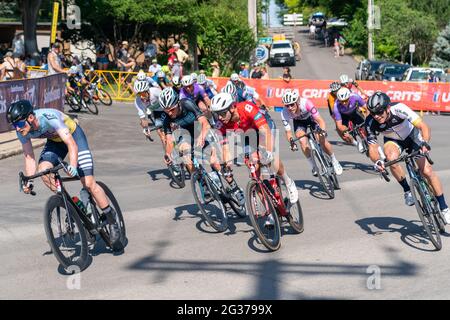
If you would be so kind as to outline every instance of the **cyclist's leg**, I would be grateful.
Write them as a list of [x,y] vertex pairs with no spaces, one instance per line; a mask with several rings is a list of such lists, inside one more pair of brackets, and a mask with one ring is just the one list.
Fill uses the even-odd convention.
[[[299,140],[302,151],[310,166],[312,170],[314,169],[314,165],[313,161],[311,157],[311,150],[308,141],[308,137],[304,137]],[[296,137],[298,138],[302,136],[306,133],[309,124],[304,121],[296,120],[295,119],[293,123],[294,125],[294,129]]]
[[[48,140],[42,151],[38,163],[38,171],[43,171],[54,167],[59,164],[59,159],[64,159],[68,153],[68,149],[64,142],[56,142]],[[56,191],[56,187],[54,183],[53,175],[45,175],[47,176],[42,176],[42,180],[47,187],[54,192]]]
[[[387,161],[391,161],[397,159],[403,151],[403,147],[401,145],[401,141],[396,141],[392,139],[385,138],[384,141],[384,151],[386,158]],[[400,163],[398,163],[391,166],[390,167],[391,172],[396,179],[399,183],[405,179],[406,179],[405,173]]]

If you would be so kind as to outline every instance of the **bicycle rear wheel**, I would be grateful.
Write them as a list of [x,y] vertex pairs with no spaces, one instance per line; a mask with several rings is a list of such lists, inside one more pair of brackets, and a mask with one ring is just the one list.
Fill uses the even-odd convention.
[[109,93],[106,91],[102,89],[98,89],[97,92],[99,101],[103,104],[107,106],[110,106],[112,103],[112,99]]
[[[210,187],[212,182],[204,178],[199,171],[195,171],[191,177],[191,183],[192,191],[195,201],[201,212],[203,216],[211,227],[215,230],[219,232],[225,231],[228,227],[228,217],[224,206],[219,195],[217,193],[214,188]],[[205,192],[209,193],[209,197],[205,197]],[[202,180],[204,181],[202,184]]]
[[[281,231],[280,224],[277,213],[268,194],[266,192],[255,180],[251,180],[247,185],[246,192],[246,208],[252,225],[258,238],[265,247],[271,251],[275,251],[279,249],[281,245]],[[267,226],[266,223],[270,217],[274,225]]]
[[[86,232],[75,208],[73,208],[71,203],[67,203],[68,207],[66,209],[62,196],[58,195],[52,195],[47,202],[44,211],[44,226],[48,242],[57,260],[66,271],[81,271],[86,268],[88,259],[88,245],[86,237]],[[79,270],[72,270],[73,267]]]
[[440,250],[442,247],[442,242],[434,216],[433,211],[427,198],[417,180],[413,179],[411,181],[411,189],[415,204],[416,210],[419,216],[425,230],[431,241],[437,250]]
[[445,228],[446,222],[445,222],[440,210],[438,201],[437,200],[434,194],[432,189],[428,183],[425,183],[426,191],[428,195],[430,198],[431,203],[430,204],[431,208],[433,211],[435,220],[439,229],[440,233],[444,233],[446,232]]
[[98,115],[99,111],[96,102],[95,103],[93,99],[88,99],[88,101],[84,100],[86,109],[92,114],[97,115]]
[[317,170],[319,179],[322,186],[324,190],[330,198],[331,199],[335,198],[334,189],[334,185],[332,181],[331,180],[329,171],[325,163],[324,164],[325,161],[321,156],[317,150],[312,150],[312,158],[314,165]]
[[[126,229],[125,224],[121,210],[117,200],[112,192],[106,184],[98,180],[97,183],[104,191],[108,200],[109,205],[116,213],[115,217],[116,223],[119,228],[120,232],[120,236],[119,240],[114,243],[111,243],[110,238],[109,230],[106,225],[100,232],[101,237],[110,248],[114,250],[121,250],[126,244]],[[101,212],[101,208],[97,207],[97,212]]]
[[[73,95],[67,96],[66,94],[65,101],[66,103],[72,110],[77,112],[80,111],[81,108],[79,104],[73,101],[74,97]],[[78,100],[76,97],[75,99],[78,101]]]

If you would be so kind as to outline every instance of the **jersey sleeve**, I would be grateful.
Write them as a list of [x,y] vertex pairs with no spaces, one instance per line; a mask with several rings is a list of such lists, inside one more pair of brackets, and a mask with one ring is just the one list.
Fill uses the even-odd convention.
[[292,130],[290,124],[290,118],[288,114],[286,109],[284,108],[282,112],[281,113],[281,117],[282,121],[285,131],[290,131]]
[[419,115],[406,105],[402,103],[400,103],[391,107],[391,113],[392,113],[403,119],[406,119],[415,126],[420,123],[422,119],[421,119]]
[[64,121],[63,114],[61,113],[56,112],[56,109],[55,112],[47,112],[43,113],[41,118],[38,120],[42,121],[43,118],[47,123],[48,123],[50,127],[57,131],[61,129],[68,129]]
[[365,106],[366,104],[365,100],[360,96],[358,95],[356,95],[356,102],[357,102],[359,107]]
[[311,100],[306,100],[305,107],[306,107],[306,111],[310,113],[313,119],[316,119],[320,116],[319,112],[312,102]]
[[172,134],[171,124],[170,117],[166,116],[162,119],[163,122],[162,127],[164,134]]
[[333,113],[335,117],[335,120],[338,121],[342,121],[342,117],[340,113],[338,105],[339,103],[336,99],[334,106]]
[[376,144],[377,142],[377,134],[375,126],[375,121],[372,116],[368,116],[365,121],[365,127],[367,134],[367,138],[368,144]]
[[143,110],[144,110],[144,106],[142,101],[138,95],[135,99],[135,106],[138,112],[138,115],[140,119],[142,119],[146,116]]

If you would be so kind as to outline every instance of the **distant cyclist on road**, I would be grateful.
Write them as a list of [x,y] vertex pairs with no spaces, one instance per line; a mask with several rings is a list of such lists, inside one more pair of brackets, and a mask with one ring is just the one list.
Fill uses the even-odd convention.
[[346,74],[342,74],[339,79],[340,79],[340,85],[347,88],[351,91],[353,92],[352,87],[353,89],[353,86],[358,90],[361,97],[365,100],[367,100],[368,97],[364,90],[361,88],[357,82],[349,78]]
[[[281,116],[286,133],[287,140],[290,142],[292,151],[296,151],[296,145],[292,143],[293,139],[292,129],[290,125],[290,121],[293,121],[295,135],[297,138],[305,135],[309,127],[314,131],[319,131],[318,138],[320,144],[324,150],[332,159],[332,164],[337,175],[341,175],[343,171],[342,167],[336,158],[333,152],[332,146],[326,138],[326,126],[325,122],[319,113],[317,109],[310,100],[299,97],[298,91],[286,91],[281,99],[284,106]],[[311,157],[311,152],[306,137],[300,139],[301,148],[312,169],[313,176],[317,176],[318,172]]]

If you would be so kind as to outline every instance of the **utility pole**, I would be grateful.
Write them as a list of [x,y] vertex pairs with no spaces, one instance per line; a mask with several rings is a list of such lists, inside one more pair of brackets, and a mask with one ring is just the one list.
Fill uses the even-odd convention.
[[256,0],[248,0],[248,23],[251,30],[252,30],[254,34],[255,40],[257,40],[257,12],[256,8],[257,8]]
[[371,60],[374,58],[374,53],[373,34],[374,25],[373,8],[373,0],[368,0],[368,59]]

